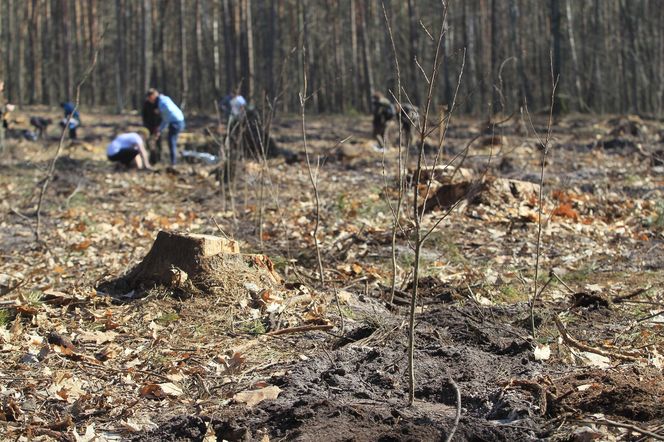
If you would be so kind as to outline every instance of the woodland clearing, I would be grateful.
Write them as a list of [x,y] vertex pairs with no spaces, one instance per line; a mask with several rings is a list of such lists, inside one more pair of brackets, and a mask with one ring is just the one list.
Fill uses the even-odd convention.
[[[181,162],[174,173],[161,166],[153,173],[115,170],[103,153],[113,130],[132,128],[136,117],[88,113],[80,142],[64,148],[42,210],[42,245],[34,241],[35,212],[40,185],[58,141],[11,140],[0,164],[0,415],[0,438],[11,440],[444,440],[454,426],[460,394],[460,418],[453,440],[645,440],[645,431],[664,440],[664,380],[663,376],[664,276],[664,122],[633,117],[567,115],[555,121],[545,175],[540,287],[549,281],[535,306],[538,335],[530,338],[528,300],[532,293],[537,239],[537,195],[531,188],[539,183],[539,158],[535,136],[511,121],[493,129],[500,143],[474,143],[452,184],[479,179],[485,186],[442,221],[424,247],[416,323],[416,369],[418,376],[415,406],[406,407],[406,305],[413,262],[406,220],[397,240],[398,288],[394,305],[389,303],[393,186],[396,149],[374,150],[369,116],[319,116],[307,118],[307,134],[313,159],[320,158],[319,187],[321,204],[319,241],[326,282],[319,285],[313,236],[314,204],[305,163],[286,164],[283,160],[248,161],[237,175],[233,198],[223,193],[210,165]],[[220,286],[191,290],[186,286],[160,286],[144,292],[108,293],[99,288],[142,261],[160,230],[232,237],[243,253],[266,255],[281,279],[268,287],[259,276],[229,270]],[[485,129],[482,122],[460,117],[451,124],[445,143],[446,160],[453,157]],[[280,146],[302,153],[302,136],[297,116],[282,116],[274,122],[271,134]],[[213,119],[191,118],[183,140],[186,149],[215,149],[204,128],[215,128]],[[434,225],[449,204],[443,201],[424,217],[424,227]],[[540,133],[547,130],[537,118],[534,126]]]

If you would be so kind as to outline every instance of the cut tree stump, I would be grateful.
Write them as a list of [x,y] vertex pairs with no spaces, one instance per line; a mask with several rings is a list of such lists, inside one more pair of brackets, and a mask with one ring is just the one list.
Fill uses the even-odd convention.
[[466,200],[471,204],[481,204],[499,206],[509,206],[518,201],[527,201],[538,197],[539,185],[535,183],[489,176],[475,181],[467,180],[442,185],[436,189],[426,201],[425,213],[434,209],[447,210],[453,207],[462,200]]
[[[135,267],[125,278],[130,288],[134,288],[140,285],[144,286],[161,284],[166,285],[172,285],[174,276],[180,280],[190,278],[204,272],[206,260],[220,254],[240,254],[239,246],[236,241],[210,235],[206,235],[160,231],[151,249],[140,264]],[[179,269],[179,272],[174,272],[173,269]]]

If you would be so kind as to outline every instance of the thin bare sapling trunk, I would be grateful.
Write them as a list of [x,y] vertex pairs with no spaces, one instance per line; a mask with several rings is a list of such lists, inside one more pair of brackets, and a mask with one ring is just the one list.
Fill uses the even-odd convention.
[[[554,75],[553,66],[553,60],[551,60],[551,76],[552,88],[546,135],[543,141],[538,135],[531,120],[531,126],[538,139],[540,154],[540,173],[538,203],[538,225],[536,245],[536,255],[534,280],[532,296],[530,302],[530,321],[532,338],[536,338],[535,310],[535,306],[540,294],[546,287],[548,283],[544,285],[538,294],[538,282],[540,267],[541,248],[542,226],[543,200],[544,176],[547,156],[549,152],[549,147],[551,136],[553,120],[553,113],[555,101],[555,95],[559,79]],[[525,108],[530,120],[530,115],[526,104]]]
[[299,96],[301,112],[301,123],[303,143],[307,168],[314,196],[315,204],[315,225],[313,235],[319,274],[319,281],[322,286],[324,283],[324,272],[318,238],[318,232],[320,224],[320,199],[318,187],[318,183],[319,161],[317,161],[316,173],[314,173],[310,158],[308,147],[306,132],[306,124],[305,109],[307,98],[306,51],[303,45],[302,52],[302,58],[303,86]]
[[[397,261],[397,233],[400,228],[403,231],[400,221],[405,190],[405,175],[403,157],[403,144],[402,140],[403,130],[402,126],[399,121],[399,116],[397,116],[398,126],[397,191],[397,197],[396,206],[393,205],[389,198],[387,182],[385,186],[385,195],[392,213],[393,219],[391,237],[391,266],[392,266],[390,286],[390,305],[394,302],[396,287],[398,266]],[[401,73],[391,25],[385,7],[384,2],[381,2],[385,21],[387,28],[392,48],[394,60],[394,67],[397,79],[397,83],[396,98],[393,91],[391,91],[392,95],[400,105],[402,98]],[[383,175],[386,176],[384,161],[383,159]],[[388,144],[386,139],[384,141],[386,150]]]
[[409,315],[408,336],[408,365],[409,381],[408,404],[413,405],[416,381],[414,365],[415,335],[415,317],[418,294],[418,288],[420,269],[420,261],[423,242],[427,236],[422,230],[422,225],[424,210],[420,213],[419,209],[420,193],[419,183],[424,165],[425,142],[429,131],[428,122],[439,67],[440,51],[445,32],[445,28],[447,16],[447,5],[441,0],[442,14],[442,20],[433,61],[431,74],[428,78],[422,69],[424,80],[428,83],[428,87],[423,116],[418,126],[419,132],[417,165],[413,182],[412,206],[414,227],[414,249],[415,258],[413,266],[413,275],[412,292]]

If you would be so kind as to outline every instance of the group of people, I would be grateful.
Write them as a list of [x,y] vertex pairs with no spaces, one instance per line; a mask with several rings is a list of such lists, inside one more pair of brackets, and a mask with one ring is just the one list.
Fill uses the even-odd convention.
[[[160,93],[157,89],[152,88],[147,91],[142,110],[142,118],[145,131],[142,135],[136,132],[124,133],[116,136],[107,148],[107,156],[110,161],[118,162],[127,166],[134,166],[140,169],[152,169],[152,164],[160,161],[162,144],[161,135],[168,128],[167,137],[171,167],[177,163],[177,143],[179,135],[185,127],[185,121],[183,112],[170,97]],[[228,121],[229,130],[245,117],[247,102],[243,96],[237,93],[232,93],[223,98],[220,103],[221,109]],[[146,141],[150,144],[146,150]]]
[[[140,169],[152,169],[152,163],[159,161],[161,153],[161,134],[168,128],[167,139],[169,149],[171,166],[175,166],[177,159],[177,145],[178,137],[185,127],[185,120],[183,112],[169,96],[160,93],[157,89],[152,88],[147,91],[142,110],[142,117],[145,130],[140,133],[136,132],[123,133],[116,136],[107,147],[107,157],[110,161],[117,162],[126,166],[134,166]],[[150,154],[147,153],[146,143],[151,141]]]
[[[177,147],[178,137],[185,127],[185,120],[183,112],[169,96],[160,93],[157,89],[152,88],[147,91],[142,110],[142,118],[145,131],[122,133],[116,136],[107,147],[106,153],[109,160],[129,167],[134,166],[140,169],[152,169],[152,164],[160,161],[162,140],[162,133],[168,128],[167,138],[171,167],[177,163]],[[385,146],[385,135],[388,122],[396,118],[403,131],[406,142],[406,147],[410,145],[412,127],[418,124],[419,114],[417,107],[407,103],[393,103],[377,90],[372,95],[371,99],[373,118],[373,136],[378,142],[381,149]],[[220,100],[220,110],[228,122],[228,132],[232,135],[233,128],[247,117],[247,100],[241,95],[234,92]],[[70,139],[77,140],[77,129],[81,123],[80,114],[73,102],[67,101],[60,104],[64,112],[64,117],[60,123],[61,127],[67,127]],[[51,123],[50,119],[32,117],[30,121],[37,131],[36,135],[39,139]],[[7,127],[7,115],[11,105],[0,106],[0,114],[3,126]],[[0,89],[4,85],[0,81]]]

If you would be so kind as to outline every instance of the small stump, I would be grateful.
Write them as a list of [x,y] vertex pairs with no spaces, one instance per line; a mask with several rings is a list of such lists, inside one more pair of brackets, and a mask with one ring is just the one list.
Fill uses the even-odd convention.
[[140,292],[157,286],[161,286],[192,294],[210,294],[230,298],[246,291],[245,287],[249,284],[266,289],[279,287],[283,281],[275,271],[271,260],[264,255],[241,254],[237,241],[214,236],[176,232],[160,231],[149,252],[140,263],[122,277],[103,283],[98,287],[101,291],[114,294],[123,294],[132,290]]
[[[205,235],[160,231],[151,249],[142,262],[131,271],[125,278],[130,288],[135,288],[140,285],[173,285],[173,278],[192,278],[206,271],[206,261],[210,258],[221,253],[230,254],[238,254],[240,250],[236,241],[210,235]],[[172,270],[179,268],[180,272]],[[187,275],[183,276],[181,272]]]

